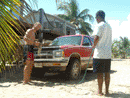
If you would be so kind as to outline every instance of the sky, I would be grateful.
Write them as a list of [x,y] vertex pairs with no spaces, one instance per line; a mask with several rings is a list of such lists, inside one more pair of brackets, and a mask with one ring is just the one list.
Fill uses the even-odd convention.
[[[105,18],[106,22],[107,22],[111,25],[112,29],[112,39],[115,40],[115,39],[119,40],[121,38],[119,38],[120,36],[124,37],[128,37],[129,41],[130,39],[130,0],[77,0],[79,8],[79,10],[80,12],[85,9],[89,9],[89,14],[90,14],[95,18],[95,15],[98,10],[103,10],[105,12],[106,16]],[[52,14],[52,15],[57,14],[64,14],[64,11],[57,10],[56,2],[55,1],[57,0],[37,0],[38,8],[34,7],[33,9],[37,10],[41,8],[44,9],[45,13]],[[94,20],[94,21],[92,24],[91,22],[92,28],[94,31],[94,28],[97,23],[95,19]],[[68,1],[70,0],[66,0],[64,1]],[[60,0],[63,1],[65,0]],[[89,22],[88,20],[87,22]]]

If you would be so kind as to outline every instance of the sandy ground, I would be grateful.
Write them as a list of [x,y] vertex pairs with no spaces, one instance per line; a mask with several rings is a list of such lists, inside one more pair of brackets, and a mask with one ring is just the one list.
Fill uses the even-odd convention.
[[[48,74],[48,73],[42,78],[37,78],[33,77],[32,80],[33,81],[29,84],[24,85],[22,84],[23,74],[23,68],[20,69],[16,72],[12,74],[6,73],[6,79],[2,78],[0,80],[0,98],[73,98],[71,97],[78,98],[130,98],[130,59],[126,59],[122,60],[116,60],[112,61],[111,75],[110,92],[110,96],[98,96],[94,93],[97,93],[97,83],[96,74],[93,73],[92,70],[89,69],[87,73],[86,77],[83,83],[78,83],[82,78],[84,74],[84,72],[82,72],[82,74],[79,80],[75,81],[68,81],[64,79],[64,77],[58,74]],[[105,90],[105,86],[103,83],[103,93]],[[75,87],[72,86],[76,83]]]

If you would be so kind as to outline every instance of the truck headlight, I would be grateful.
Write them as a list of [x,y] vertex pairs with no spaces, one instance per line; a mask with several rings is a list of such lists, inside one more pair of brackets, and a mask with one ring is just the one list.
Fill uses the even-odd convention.
[[61,51],[57,51],[55,54],[56,57],[61,57],[62,56],[62,52]]
[[62,50],[58,50],[53,52],[55,58],[56,57],[64,57],[64,51]]

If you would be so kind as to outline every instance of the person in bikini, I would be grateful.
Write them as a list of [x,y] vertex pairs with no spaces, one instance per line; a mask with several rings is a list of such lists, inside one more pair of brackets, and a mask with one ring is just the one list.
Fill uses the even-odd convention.
[[34,66],[34,55],[33,50],[34,46],[39,46],[40,44],[40,42],[36,41],[35,40],[35,35],[36,31],[40,29],[41,28],[41,24],[38,22],[36,22],[32,28],[27,30],[24,37],[25,44],[24,47],[24,58],[23,58],[25,63],[26,63],[25,67],[24,68],[24,73],[23,84],[25,84],[31,81],[30,80],[33,64]]

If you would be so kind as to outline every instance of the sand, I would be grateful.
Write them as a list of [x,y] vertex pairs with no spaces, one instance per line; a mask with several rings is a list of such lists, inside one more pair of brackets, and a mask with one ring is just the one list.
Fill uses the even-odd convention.
[[[0,80],[0,98],[73,98],[71,97],[76,98],[130,98],[130,59],[124,59],[118,60],[116,59],[111,62],[111,73],[110,92],[110,96],[98,96],[96,95],[97,91],[97,83],[96,74],[94,74],[90,68],[87,73],[87,74],[83,83],[78,83],[82,78],[84,74],[84,72],[82,72],[80,79],[76,81],[69,81],[64,79],[64,77],[59,74],[52,74],[46,73],[46,75],[40,78],[34,77],[33,77],[31,82],[32,83],[23,85],[22,83],[23,75],[23,69],[22,67],[20,68],[12,74],[8,74],[10,73],[6,72],[6,79],[2,78]],[[105,90],[105,86],[103,83],[103,93]]]

